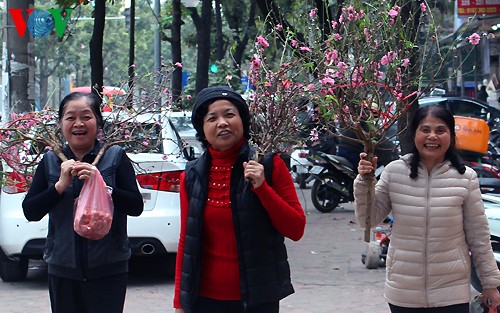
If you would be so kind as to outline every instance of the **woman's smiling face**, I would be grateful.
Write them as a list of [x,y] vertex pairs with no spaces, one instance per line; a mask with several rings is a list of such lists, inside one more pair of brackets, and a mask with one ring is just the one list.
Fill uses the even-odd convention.
[[78,99],[72,100],[66,103],[61,120],[61,127],[63,135],[67,141],[69,146],[76,155],[82,153],[84,154],[92,150],[98,132],[97,120],[92,110],[90,105],[85,97],[83,97]]
[[450,130],[445,122],[431,115],[427,115],[420,123],[416,131],[414,139],[415,145],[419,153],[421,161],[426,165],[428,169],[432,169],[435,165],[443,162],[445,158],[445,155],[451,144],[451,137]]

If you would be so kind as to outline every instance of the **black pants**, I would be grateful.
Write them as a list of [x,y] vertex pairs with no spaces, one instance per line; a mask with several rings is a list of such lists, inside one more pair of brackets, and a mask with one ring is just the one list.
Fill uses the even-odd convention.
[[279,313],[279,302],[267,303],[245,309],[241,301],[227,301],[217,300],[201,297],[199,297],[196,302],[193,308],[192,312],[195,313]]
[[430,308],[409,308],[401,307],[389,304],[390,309],[392,313],[469,313],[469,303],[463,303],[465,304],[460,304],[442,307]]
[[124,305],[126,290],[128,279],[128,273],[124,273],[105,277],[100,279],[85,281],[79,281],[63,278],[48,274],[49,291],[52,311],[54,313],[122,313]]

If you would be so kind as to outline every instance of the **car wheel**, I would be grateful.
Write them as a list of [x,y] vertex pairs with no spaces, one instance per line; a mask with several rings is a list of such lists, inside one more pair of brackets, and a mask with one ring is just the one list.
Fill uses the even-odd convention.
[[28,258],[22,257],[18,257],[10,259],[4,259],[0,260],[0,278],[5,282],[25,281],[27,277],[29,259]]

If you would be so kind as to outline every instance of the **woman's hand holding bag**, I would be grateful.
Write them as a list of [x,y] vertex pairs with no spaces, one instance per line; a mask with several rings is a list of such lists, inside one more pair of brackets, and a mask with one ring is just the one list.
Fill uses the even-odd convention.
[[111,195],[112,193],[112,188],[106,185],[98,169],[94,166],[89,176],[85,181],[81,191],[79,197],[75,199],[74,208],[74,230],[81,236],[89,239],[96,240],[101,239],[108,234],[112,223],[114,208]]

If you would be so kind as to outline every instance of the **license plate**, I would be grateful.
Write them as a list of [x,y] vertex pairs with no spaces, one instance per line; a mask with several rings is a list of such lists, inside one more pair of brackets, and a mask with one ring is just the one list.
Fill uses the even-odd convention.
[[322,172],[323,168],[324,167],[318,166],[313,166],[310,171],[310,173],[314,175],[318,175]]

